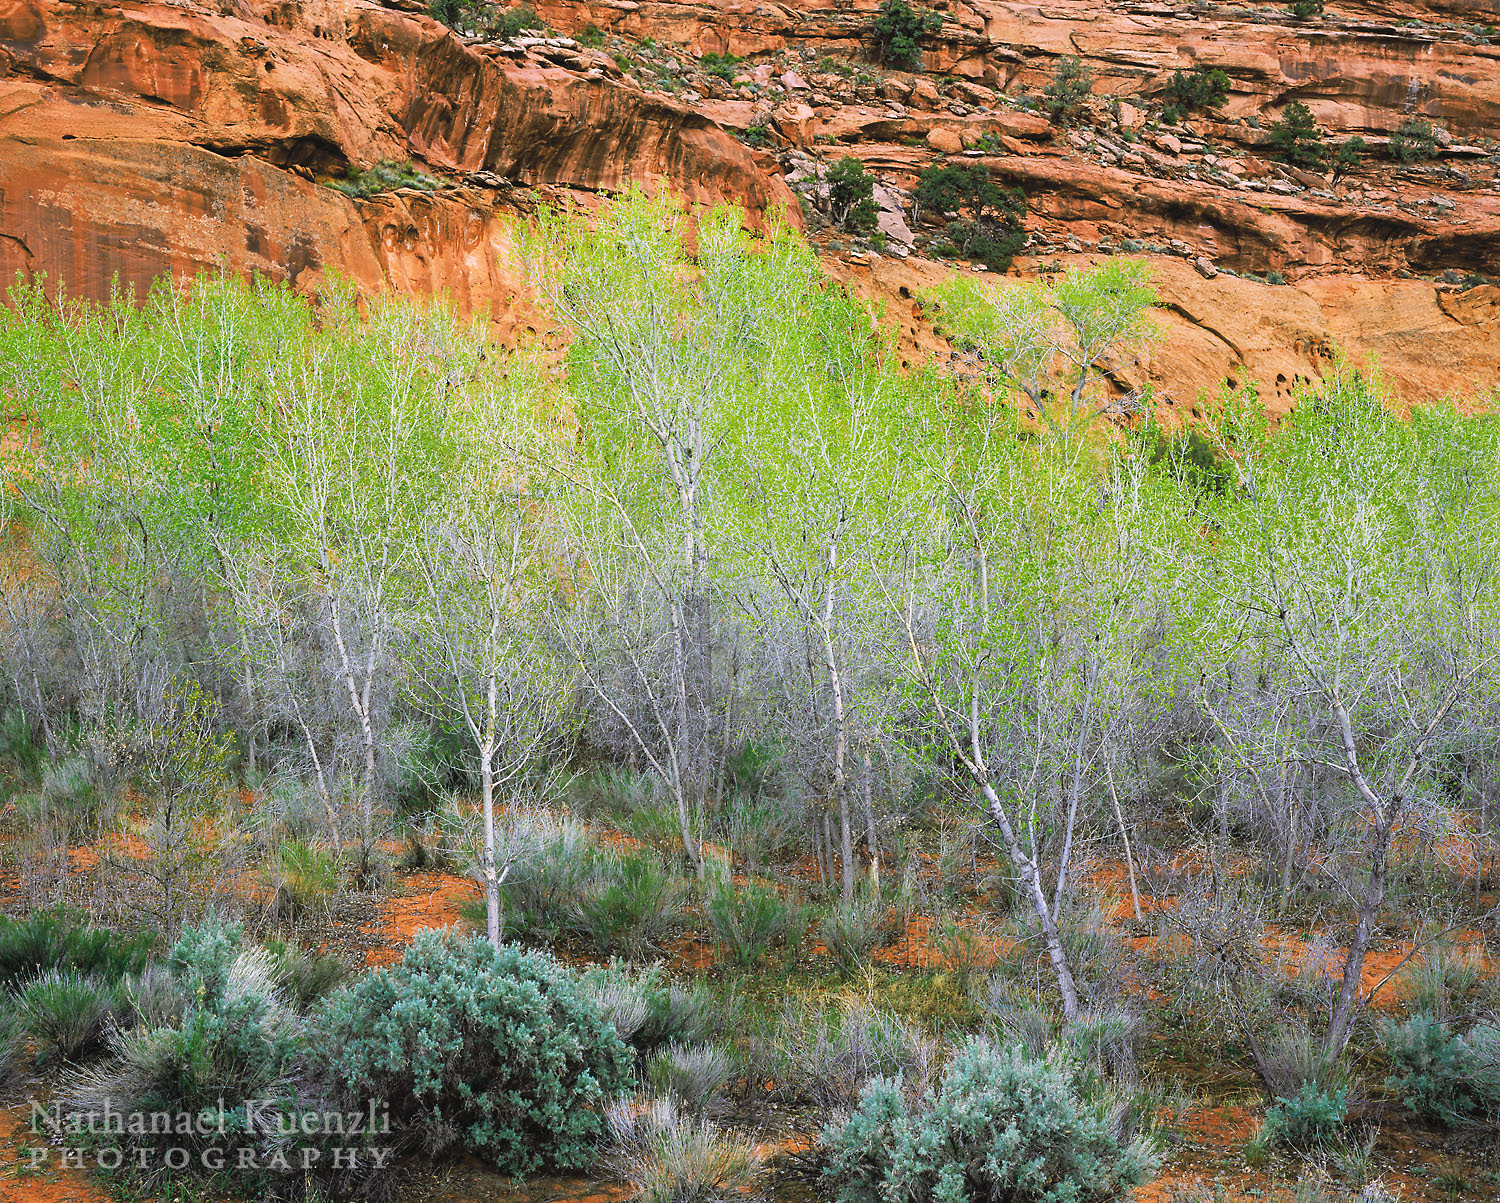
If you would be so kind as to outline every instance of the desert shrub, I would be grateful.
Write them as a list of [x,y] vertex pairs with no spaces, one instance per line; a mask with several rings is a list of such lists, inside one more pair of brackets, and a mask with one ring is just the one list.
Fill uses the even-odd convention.
[[277,847],[261,870],[261,879],[271,894],[267,905],[270,913],[279,918],[294,920],[323,909],[339,885],[339,867],[337,859],[331,851],[305,840],[292,840]]
[[351,164],[343,178],[329,181],[328,186],[351,197],[362,198],[403,188],[410,188],[426,191],[437,190],[443,186],[442,181],[419,171],[408,161],[382,160],[362,171]]
[[873,951],[887,942],[892,928],[892,914],[878,893],[866,892],[847,902],[840,901],[819,924],[819,935],[841,970],[847,973],[852,972],[865,963]]
[[0,1010],[0,1088],[8,1087],[19,1074],[19,1068],[23,1053],[23,1029],[20,1018],[14,1008],[8,1007]]
[[1323,15],[1325,5],[1323,0],[1294,0],[1288,9],[1294,17],[1305,20],[1317,16]]
[[267,940],[263,947],[272,964],[280,987],[290,1005],[299,1011],[305,1011],[345,983],[351,976],[350,966],[338,955],[316,952],[283,941]]
[[402,868],[455,872],[463,867],[467,854],[453,820],[454,812],[445,808],[422,816],[418,821],[408,823],[405,828],[399,862]]
[[1189,74],[1177,68],[1169,80],[1163,94],[1169,104],[1185,111],[1221,108],[1226,103],[1230,81],[1224,70],[1199,67]]
[[602,955],[621,953],[635,958],[660,948],[663,941],[677,928],[686,887],[651,849],[640,849],[605,860],[594,894],[580,901],[584,926],[592,938],[596,951]]
[[1445,1126],[1453,1126],[1500,1105],[1500,1029],[1480,1027],[1467,1039],[1429,1013],[1418,1012],[1400,1024],[1388,1020],[1379,1033],[1393,1071],[1384,1084],[1414,1116]]
[[822,1138],[830,1156],[824,1179],[838,1203],[878,1203],[896,1197],[916,1203],[956,1203],[966,1200],[1004,1200],[1013,1203],[1114,1199],[1153,1174],[1158,1157],[1151,1143],[1139,1137],[1122,1137],[1104,1097],[1090,1097],[1080,1086],[1071,1063],[1059,1054],[1037,1059],[1016,1048],[1000,1049],[971,1038],[954,1057],[937,1089],[928,1091],[916,1106],[909,1105],[897,1082],[876,1078],[862,1093],[860,1105],[846,1121],[828,1126]]
[[758,963],[777,947],[794,948],[801,940],[806,924],[805,910],[799,903],[783,899],[773,887],[752,880],[738,886],[725,874],[712,887],[706,909],[712,927],[737,964],[747,967]]
[[515,37],[524,31],[542,28],[543,23],[529,4],[514,8],[500,6],[487,0],[430,0],[428,12],[435,18],[459,33],[496,39],[505,39]]
[[735,1061],[729,1050],[721,1045],[672,1043],[658,1050],[648,1065],[647,1078],[651,1086],[660,1094],[670,1094],[692,1113],[701,1114],[708,1108],[713,1099],[734,1075]]
[[637,770],[617,765],[605,765],[581,773],[569,784],[568,797],[570,809],[581,818],[603,815],[617,821],[626,820],[635,812],[658,803],[658,789],[652,777]]
[[1092,94],[1092,71],[1078,56],[1066,55],[1060,59],[1054,78],[1044,87],[1042,94],[1042,105],[1054,120],[1068,125],[1080,116]]
[[1331,175],[1336,182],[1346,177],[1363,163],[1367,149],[1367,145],[1363,137],[1356,135],[1342,141],[1333,149],[1330,164]]
[[827,170],[825,180],[829,187],[829,205],[834,224],[847,232],[858,234],[868,234],[876,228],[879,212],[874,199],[875,179],[865,168],[861,161],[851,156],[845,156]]
[[67,841],[77,837],[96,823],[106,796],[89,758],[81,753],[48,765],[42,775],[36,805],[38,818],[57,832],[60,839]]
[[771,1081],[777,1100],[792,1106],[809,1104],[826,1109],[853,1107],[865,1082],[875,1077],[900,1077],[919,1090],[938,1066],[939,1044],[914,1024],[857,1000],[848,1000],[832,1010],[805,999],[784,1003],[769,1034],[752,1044],[752,1077]]
[[1408,963],[1397,978],[1411,1013],[1424,1013],[1440,1020],[1446,1020],[1457,1006],[1461,1007],[1472,999],[1484,982],[1482,961],[1472,952],[1455,947],[1450,940],[1433,940],[1419,957]]
[[1005,271],[1025,240],[1023,221],[1026,211],[1026,198],[1020,190],[1003,188],[993,180],[988,167],[982,164],[968,165],[945,163],[927,168],[920,174],[916,194],[917,206],[945,214],[961,214],[964,220],[949,223],[944,232],[957,253],[984,264],[994,271]]
[[710,52],[702,55],[699,64],[700,68],[707,73],[728,81],[732,81],[737,73],[737,68],[741,61],[740,57],[730,53],[721,54]]
[[1263,1143],[1278,1144],[1297,1149],[1325,1144],[1334,1137],[1346,1117],[1348,1108],[1348,1087],[1343,1085],[1325,1089],[1308,1080],[1295,1095],[1279,1098],[1267,1111],[1259,1136]]
[[669,1096],[641,1101],[622,1101],[609,1107],[608,1119],[612,1140],[605,1162],[616,1176],[631,1184],[642,1203],[722,1203],[742,1197],[757,1175],[761,1163],[752,1143],[705,1120],[685,1115],[675,1100]]
[[37,784],[41,782],[47,761],[46,749],[35,740],[30,722],[23,710],[17,706],[7,710],[0,722],[0,761],[6,764],[17,779],[26,784]]
[[70,970],[83,975],[95,976],[108,983],[116,983],[129,974],[141,972],[150,957],[155,937],[148,933],[126,936],[82,923],[62,908],[39,910],[19,920],[0,916],[0,985],[16,985],[52,970]]
[[637,1034],[636,1043],[641,1048],[648,1051],[669,1043],[699,1043],[713,1038],[732,1026],[729,1016],[724,1014],[720,1005],[701,984],[686,988],[673,983],[668,983],[648,996],[646,1015]]
[[1271,130],[1271,144],[1283,160],[1291,165],[1310,171],[1322,171],[1328,162],[1328,151],[1324,135],[1307,106],[1299,101],[1291,101]]
[[1402,122],[1389,138],[1390,155],[1400,163],[1409,164],[1430,160],[1437,154],[1438,142],[1433,124],[1425,118],[1413,117]]
[[437,931],[420,931],[398,965],[371,973],[329,1000],[320,1023],[331,1073],[353,1099],[384,1098],[395,1123],[414,1131],[434,1154],[455,1144],[511,1175],[586,1168],[602,1133],[602,1109],[624,1090],[631,1076],[630,1052],[573,975],[550,956],[509,945],[497,950],[482,938]]
[[514,823],[525,829],[516,831],[513,841],[520,852],[502,888],[505,924],[514,934],[541,941],[554,942],[579,925],[578,901],[588,896],[591,882],[597,871],[599,852],[583,827],[575,821],[538,814],[515,817]]
[[[58,1101],[66,1121],[90,1126],[99,1145],[118,1150],[125,1174],[146,1190],[160,1190],[173,1172],[165,1155],[171,1148],[187,1148],[190,1171],[228,1181],[260,1198],[276,1195],[278,1175],[267,1165],[277,1153],[298,1166],[301,1148],[316,1148],[321,1136],[297,1136],[297,1116],[327,1109],[327,1101],[304,1093],[311,1068],[299,1058],[308,1049],[300,1023],[281,997],[272,960],[259,948],[244,948],[241,929],[211,917],[203,925],[186,927],[164,962],[151,988],[158,1001],[149,1007],[137,1006],[142,1022],[111,1037],[108,1059],[73,1076],[59,1091]],[[216,1115],[223,1108],[223,1124],[165,1131],[149,1123],[115,1125],[105,1121],[108,1114]],[[357,1179],[371,1172],[371,1158],[357,1156],[347,1171]],[[306,1186],[301,1170],[279,1176],[281,1187]],[[359,1140],[341,1135],[334,1138],[341,1147],[355,1148]],[[173,993],[178,1001],[177,1015],[163,1003]],[[248,1151],[254,1170],[241,1163],[241,1151]]]
[[82,974],[72,970],[53,969],[31,981],[18,995],[17,1008],[25,1028],[39,1043],[44,1059],[56,1058],[68,1062],[78,1061],[102,1048],[109,1027],[119,1009],[119,987],[93,975]]
[[872,25],[874,58],[882,65],[897,69],[920,69],[922,61],[920,42],[922,37],[939,29],[943,19],[940,13],[920,13],[902,0],[885,0]]

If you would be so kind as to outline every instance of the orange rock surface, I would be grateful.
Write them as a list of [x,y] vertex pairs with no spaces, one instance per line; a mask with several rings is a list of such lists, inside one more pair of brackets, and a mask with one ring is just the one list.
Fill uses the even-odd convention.
[[[1500,276],[1500,203],[1492,138],[1500,121],[1500,50],[1477,31],[1500,18],[1496,0],[1360,0],[1307,23],[1270,10],[1159,2],[951,3],[925,49],[925,73],[875,71],[866,58],[877,0],[817,0],[793,6],[737,0],[542,0],[534,6],[558,34],[649,38],[677,75],[657,77],[563,36],[490,42],[459,36],[424,14],[419,0],[128,0],[121,4],[0,0],[0,277],[31,276],[85,297],[213,267],[262,272],[309,291],[334,272],[365,289],[450,297],[462,310],[487,315],[502,340],[545,323],[529,303],[513,231],[541,199],[581,203],[634,182],[803,220],[788,180],[799,162],[858,156],[906,206],[918,171],[946,157],[967,156],[1028,193],[1033,252],[1021,272],[1146,244],[1158,279],[1164,340],[1138,362],[1116,365],[1122,389],[1152,380],[1165,409],[1185,416],[1224,383],[1256,382],[1273,407],[1338,360],[1378,361],[1390,384],[1410,401],[1483,393],[1500,380],[1500,292],[1404,275]],[[819,242],[833,275],[884,304],[912,355],[941,348],[913,306],[951,268],[919,257],[858,255],[826,236]],[[1291,99],[1303,100],[1332,136],[1363,134],[1376,157],[1340,182],[1274,164],[1267,129]],[[1225,109],[1155,133],[1140,117],[1177,68],[1222,67],[1232,80]],[[1055,127],[1030,101],[1069,53],[1094,71],[1089,121]],[[444,185],[351,198],[325,181],[384,160],[409,161]],[[1417,171],[1379,157],[1387,135],[1415,115],[1447,126],[1438,161]],[[725,73],[698,70],[703,52],[746,57]],[[1275,287],[1240,277],[1276,271],[1292,283]]]

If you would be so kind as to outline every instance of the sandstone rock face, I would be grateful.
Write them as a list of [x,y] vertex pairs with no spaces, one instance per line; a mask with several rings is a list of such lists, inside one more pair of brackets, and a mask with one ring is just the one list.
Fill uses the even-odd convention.
[[[1162,339],[1134,361],[1113,365],[1112,376],[1122,392],[1153,383],[1162,419],[1169,423],[1201,417],[1203,401],[1216,399],[1222,388],[1254,384],[1270,412],[1285,412],[1299,384],[1327,376],[1341,361],[1360,368],[1376,367],[1397,398],[1427,401],[1472,397],[1477,383],[1500,380],[1500,289],[1488,287],[1461,294],[1445,292],[1425,281],[1363,281],[1340,278],[1310,280],[1300,285],[1275,286],[1222,275],[1204,280],[1188,262],[1156,256],[1149,260],[1161,304],[1154,318]],[[881,258],[870,263],[844,266],[835,273],[849,288],[880,302],[899,331],[902,351],[911,362],[950,351],[923,319],[919,296],[940,284],[953,269],[927,260]],[[1087,256],[1065,256],[1062,265],[1087,263]],[[1037,263],[1023,260],[1021,270],[1035,270]]]
[[[1500,23],[1500,0],[1357,0],[1315,23],[1219,3],[978,0],[943,5],[943,29],[924,42],[925,72],[887,71],[868,61],[869,26],[881,0],[533,0],[554,33],[499,42],[459,36],[422,13],[422,0],[146,0],[109,7],[70,0],[0,0],[0,273],[41,275],[70,292],[101,298],[116,280],[140,290],[160,276],[217,267],[262,272],[309,291],[334,271],[364,289],[447,295],[466,311],[489,314],[498,337],[547,326],[527,300],[514,231],[540,200],[585,204],[632,184],[679,189],[694,203],[738,202],[759,222],[778,210],[794,225],[817,213],[824,168],[851,154],[877,176],[878,237],[856,248],[837,230],[812,231],[831,271],[899,315],[908,351],[942,352],[943,344],[908,313],[915,294],[951,269],[921,258],[949,218],[912,209],[917,173],[944,160],[978,163],[1028,196],[1031,258],[1018,261],[1019,272],[1111,252],[1149,255],[1160,283],[1166,340],[1140,362],[1114,366],[1122,389],[1153,380],[1166,407],[1189,416],[1200,392],[1254,380],[1272,405],[1286,403],[1296,382],[1374,353],[1390,381],[1416,400],[1483,391],[1500,379],[1500,290],[1472,276],[1500,276],[1500,195],[1492,137],[1500,126],[1500,55],[1474,23]],[[1290,99],[1304,101],[1331,136],[1364,135],[1373,159],[1338,181],[1277,162],[1268,127]],[[1164,124],[1161,93],[1176,68],[1221,67],[1232,80],[1225,110]],[[1063,54],[1089,64],[1095,94],[1076,123],[1057,126],[1034,101]],[[325,185],[330,179],[386,160],[409,161],[438,184],[355,198]],[[1415,115],[1443,122],[1436,162],[1405,168],[1383,154],[1387,135]],[[1290,286],[1235,277],[1278,272]],[[750,59],[702,63],[706,52]]]
[[[430,172],[483,174],[502,184],[596,191],[669,184],[697,202],[735,201],[758,214],[779,206],[796,222],[797,206],[777,175],[758,166],[752,152],[703,113],[619,79],[573,50],[547,57],[506,47],[468,45],[435,21],[352,0],[297,4],[240,0],[229,15],[192,6],[146,3],[125,9],[7,0],[0,28],[0,268],[45,275],[84,295],[106,296],[112,277],[142,287],[156,276],[222,265],[298,281],[304,272],[337,269],[364,286],[377,287],[393,263],[391,249],[360,212],[385,205],[354,201],[310,178],[385,159],[412,160]],[[421,202],[427,230],[457,241],[428,257],[456,271],[426,275],[426,286],[478,301],[486,294],[452,251],[484,241],[493,207],[445,190]]]

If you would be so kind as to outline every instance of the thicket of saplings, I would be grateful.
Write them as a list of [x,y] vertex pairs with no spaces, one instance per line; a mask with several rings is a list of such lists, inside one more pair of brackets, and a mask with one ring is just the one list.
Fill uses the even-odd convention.
[[[1191,434],[1167,435],[1146,417],[1151,398],[1106,389],[1148,337],[1153,294],[1143,265],[1120,258],[1043,283],[949,284],[925,300],[954,354],[903,370],[883,322],[824,279],[808,247],[785,229],[752,236],[732,210],[686,220],[672,199],[629,195],[586,221],[544,213],[523,246],[540,299],[571,334],[563,361],[497,348],[443,311],[331,291],[312,304],[272,285],[207,278],[102,306],[49,303],[41,287],[16,289],[0,323],[0,393],[6,397],[3,588],[7,907],[24,917],[0,925],[5,1065],[48,1075],[71,1115],[268,1101],[229,1136],[230,1156],[173,1170],[148,1136],[104,1135],[137,1185],[162,1189],[173,1175],[266,1197],[387,1193],[420,1157],[464,1150],[505,1172],[610,1171],[656,1203],[765,1189],[752,1133],[798,1126],[819,1135],[790,1165],[840,1200],[1106,1200],[1152,1174],[1199,1075],[1254,1075],[1267,1103],[1250,1155],[1281,1167],[1296,1149],[1372,1198],[1372,1119],[1493,1131],[1500,1086],[1496,992],[1471,943],[1493,887],[1500,618],[1500,435],[1491,411],[1436,407],[1394,417],[1376,382],[1347,371],[1303,391],[1293,413],[1269,423],[1251,395],[1226,396]],[[350,896],[367,924],[397,865],[473,873],[472,931],[422,935],[394,967],[359,974],[312,947]],[[337,1172],[291,1117],[374,1100],[390,1107],[395,1155],[372,1134]],[[881,949],[906,931],[930,931],[936,966],[893,968]],[[711,970],[673,976],[662,961],[684,938],[712,948]],[[1370,952],[1410,949],[1389,985],[1365,972]],[[1401,1009],[1369,1005],[1383,984]]]

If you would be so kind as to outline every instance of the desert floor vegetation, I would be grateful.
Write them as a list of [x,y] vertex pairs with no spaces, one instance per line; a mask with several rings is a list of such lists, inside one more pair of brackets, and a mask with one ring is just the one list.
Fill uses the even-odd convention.
[[[1372,372],[1337,371],[1273,423],[1248,389],[1207,401],[1192,430],[1166,429],[1110,372],[1152,337],[1150,277],[1125,258],[1043,283],[957,281],[923,300],[953,345],[945,360],[903,370],[878,318],[830,283],[797,235],[631,193],[589,217],[542,212],[525,247],[537,296],[568,334],[563,356],[495,346],[440,307],[208,277],[93,306],[19,284],[0,313],[0,388],[9,421],[0,457],[0,991],[7,1187],[42,1193],[61,1182],[120,1198],[475,1198],[501,1189],[695,1203],[770,1196],[858,1203],[1474,1199],[1500,1194],[1500,976],[1496,975],[1500,705],[1500,426],[1488,401],[1406,410]],[[25,1131],[31,1098],[81,1121],[117,1110],[235,1117],[210,1133]],[[330,1133],[307,1118],[360,1113],[375,1100],[384,1125]],[[94,1182],[53,1154],[81,1142]]]

